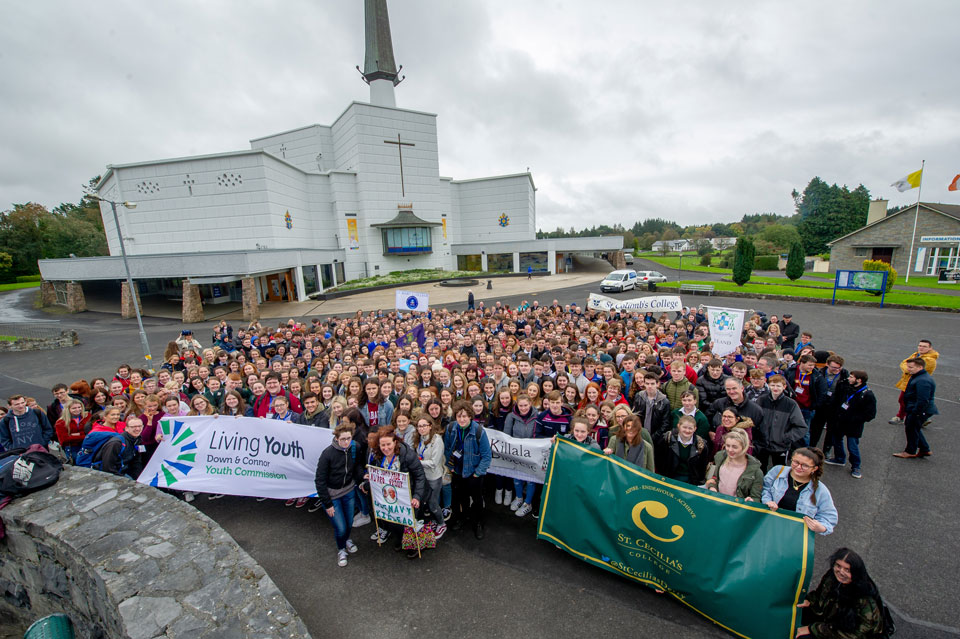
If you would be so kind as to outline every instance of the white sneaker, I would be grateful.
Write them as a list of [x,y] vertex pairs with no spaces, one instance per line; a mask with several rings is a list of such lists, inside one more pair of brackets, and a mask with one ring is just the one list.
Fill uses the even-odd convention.
[[504,490],[503,505],[507,505],[512,503],[513,498],[513,492],[510,490]]
[[354,542],[350,539],[346,539],[345,545],[347,552],[351,554],[356,553],[358,549]]
[[195,493],[190,491],[186,491],[183,493],[184,501],[188,503],[189,503],[194,501],[195,497]]
[[358,514],[360,515],[355,516],[352,526],[355,527],[361,527],[367,525],[372,521],[369,515]]
[[510,507],[510,511],[517,511],[524,502],[521,498],[517,497],[511,502]]
[[495,491],[495,504],[500,505],[504,504],[503,503],[503,492],[505,492],[501,489],[499,489]]
[[517,510],[515,513],[517,517],[522,517],[528,514],[533,510],[532,505],[524,502]]
[[208,500],[215,500],[223,498],[226,495],[222,494],[209,494],[208,496]]
[[895,416],[889,420],[888,423],[893,425],[902,424],[903,420],[897,416]]
[[347,566],[348,561],[347,552],[346,550],[339,550],[338,553],[338,564],[341,568]]

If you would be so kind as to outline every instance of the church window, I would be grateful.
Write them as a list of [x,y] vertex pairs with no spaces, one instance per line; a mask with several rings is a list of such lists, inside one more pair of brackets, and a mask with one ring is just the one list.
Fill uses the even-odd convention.
[[238,173],[225,173],[217,177],[217,184],[222,187],[226,188],[235,187],[242,184],[242,176]]
[[155,194],[160,192],[160,187],[158,183],[151,181],[143,181],[137,185],[137,191],[142,195],[146,195]]
[[387,228],[382,230],[384,250],[384,254],[416,254],[432,252],[432,232],[430,227],[403,227],[401,228]]

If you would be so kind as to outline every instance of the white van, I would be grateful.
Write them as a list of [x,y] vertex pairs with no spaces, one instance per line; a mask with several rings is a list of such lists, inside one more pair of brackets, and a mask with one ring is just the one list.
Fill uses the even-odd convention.
[[633,270],[626,269],[624,270],[616,270],[607,275],[601,282],[600,286],[601,292],[612,291],[616,291],[620,292],[635,288],[637,281],[637,273]]

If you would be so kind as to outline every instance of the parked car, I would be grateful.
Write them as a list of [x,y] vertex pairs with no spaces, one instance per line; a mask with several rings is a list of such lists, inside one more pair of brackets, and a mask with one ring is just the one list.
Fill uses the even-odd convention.
[[667,277],[658,271],[639,271],[637,274],[639,282],[644,283],[650,282],[659,283],[667,281]]
[[637,271],[628,269],[614,271],[607,275],[601,282],[600,286],[601,292],[612,291],[620,292],[635,288],[638,280]]
[[633,264],[634,262],[634,256],[632,251],[625,251],[623,255],[624,255],[624,259],[626,264]]

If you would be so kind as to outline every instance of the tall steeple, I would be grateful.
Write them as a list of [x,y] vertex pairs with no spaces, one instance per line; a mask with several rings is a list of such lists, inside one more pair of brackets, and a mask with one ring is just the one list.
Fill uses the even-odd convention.
[[381,106],[396,107],[394,88],[405,78],[398,75],[403,65],[397,68],[394,57],[386,0],[365,0],[365,59],[364,68],[361,72],[363,79],[370,87],[370,103]]

